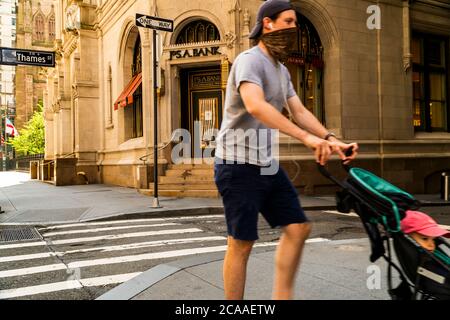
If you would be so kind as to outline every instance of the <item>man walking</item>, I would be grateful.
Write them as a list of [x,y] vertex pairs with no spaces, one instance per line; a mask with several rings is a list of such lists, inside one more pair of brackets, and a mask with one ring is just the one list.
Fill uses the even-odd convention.
[[[284,0],[269,0],[260,6],[257,16],[257,22],[250,35],[257,45],[240,54],[235,60],[228,79],[223,121],[217,139],[215,166],[215,182],[223,199],[228,233],[227,250],[224,262],[223,272],[225,295],[226,299],[243,299],[245,286],[247,262],[254,243],[258,239],[257,230],[258,215],[260,211],[271,227],[282,227],[282,233],[276,254],[273,299],[291,299],[293,295],[293,286],[304,243],[310,232],[311,226],[300,205],[296,191],[283,169],[278,167],[274,174],[263,174],[263,170],[276,163],[272,153],[271,139],[263,139],[259,133],[276,129],[300,141],[314,152],[316,161],[324,166],[331,154],[335,152],[347,163],[356,157],[357,143],[348,144],[341,142],[331,133],[305,108],[294,90],[287,68],[282,64],[297,33],[297,24],[296,13],[289,2]],[[281,114],[283,108],[289,109],[298,126]],[[353,154],[347,158],[344,153],[349,147],[353,147]],[[244,150],[245,153],[236,153],[236,149]],[[246,132],[257,132],[253,136]],[[232,135],[237,130],[241,133]]]

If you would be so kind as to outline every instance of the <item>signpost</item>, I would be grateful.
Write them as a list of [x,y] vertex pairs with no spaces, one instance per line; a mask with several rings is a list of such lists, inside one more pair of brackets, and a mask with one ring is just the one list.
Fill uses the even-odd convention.
[[173,32],[173,20],[164,19],[157,17],[149,16],[141,14],[136,14],[136,26],[141,27],[153,29],[153,94],[154,102],[153,100],[154,108],[154,198],[152,206],[154,208],[162,208],[159,204],[158,195],[158,148],[157,141],[158,143],[157,134],[157,91],[158,85],[156,80],[157,78],[157,55],[156,30],[164,31],[169,32]]

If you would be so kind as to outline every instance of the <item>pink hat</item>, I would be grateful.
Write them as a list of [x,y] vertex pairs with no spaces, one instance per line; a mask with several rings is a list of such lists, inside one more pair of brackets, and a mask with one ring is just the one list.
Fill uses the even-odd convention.
[[401,228],[404,233],[408,234],[414,232],[427,236],[433,237],[437,237],[441,236],[450,237],[450,232],[438,226],[435,220],[426,214],[418,211],[407,210],[405,218],[401,220]]

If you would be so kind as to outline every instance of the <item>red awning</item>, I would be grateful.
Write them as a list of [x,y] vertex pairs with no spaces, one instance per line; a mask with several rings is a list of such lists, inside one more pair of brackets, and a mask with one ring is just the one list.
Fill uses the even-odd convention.
[[140,74],[135,75],[128,84],[122,92],[118,99],[115,101],[114,106],[114,110],[118,110],[119,107],[125,107],[128,105],[133,103],[133,95],[134,93],[142,82],[142,73],[138,73]]

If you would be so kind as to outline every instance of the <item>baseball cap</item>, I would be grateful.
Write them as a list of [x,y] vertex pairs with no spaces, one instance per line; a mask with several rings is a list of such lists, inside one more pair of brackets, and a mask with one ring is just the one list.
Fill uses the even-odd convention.
[[415,211],[407,210],[405,217],[401,221],[401,228],[404,233],[408,234],[414,232],[416,232],[422,235],[433,237],[437,237],[441,236],[450,237],[450,232],[438,226],[435,220],[434,220],[428,215],[419,211]]
[[262,20],[266,17],[270,17],[287,10],[294,10],[289,0],[268,0],[261,5],[258,11],[257,16],[256,23],[251,32],[249,36],[250,39],[254,39],[258,37],[262,30]]

